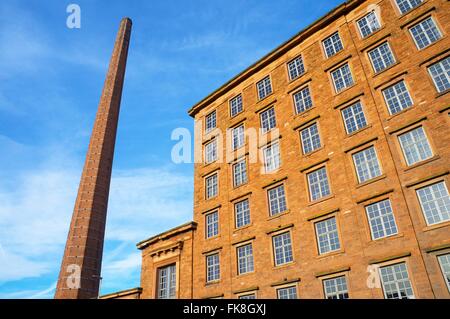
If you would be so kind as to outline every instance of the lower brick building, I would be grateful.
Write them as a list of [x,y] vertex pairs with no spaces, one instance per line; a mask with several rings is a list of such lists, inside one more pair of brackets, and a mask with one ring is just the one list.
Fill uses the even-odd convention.
[[196,152],[201,154],[195,164],[194,181],[194,221],[143,241],[137,245],[142,252],[141,288],[107,297],[133,296],[139,298],[450,298],[450,199],[449,195],[450,151],[450,41],[450,2],[442,0],[349,0],[305,29],[212,93],[189,110],[196,123]]

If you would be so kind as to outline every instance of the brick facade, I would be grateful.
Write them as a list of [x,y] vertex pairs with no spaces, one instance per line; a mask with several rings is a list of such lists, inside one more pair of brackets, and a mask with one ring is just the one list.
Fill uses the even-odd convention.
[[[402,15],[394,0],[353,0],[341,5],[260,60],[190,109],[189,113],[202,127],[196,133],[197,151],[231,128],[243,123],[246,128],[260,128],[260,114],[269,108],[274,107],[281,163],[275,173],[263,174],[261,161],[253,162],[249,158],[254,146],[261,152],[265,146],[274,144],[273,137],[255,141],[247,137],[241,152],[246,161],[248,181],[236,188],[233,183],[233,161],[219,160],[212,163],[196,163],[194,179],[194,221],[197,227],[172,238],[166,244],[170,252],[160,254],[159,241],[149,243],[143,250],[142,278],[143,298],[154,298],[157,287],[156,275],[157,268],[177,261],[177,298],[235,298],[247,293],[256,293],[257,298],[276,298],[280,288],[296,286],[298,298],[325,298],[323,280],[345,276],[349,298],[384,298],[382,287],[368,288],[369,267],[405,263],[414,296],[418,298],[449,298],[450,294],[436,256],[450,253],[450,223],[448,219],[438,223],[427,223],[416,190],[442,181],[449,189],[450,138],[449,129],[449,91],[438,92],[427,68],[449,56],[450,2],[442,0],[427,0]],[[374,240],[365,208],[389,199],[396,230],[393,234]],[[406,161],[398,137],[417,128],[425,132],[432,154],[410,166]],[[433,18],[441,34],[440,39],[423,49],[418,50],[409,29],[429,16]],[[413,104],[396,114],[389,112],[383,91],[402,80],[405,84]],[[318,253],[317,223],[334,218],[340,247],[328,253]],[[372,147],[375,152],[379,173],[361,183],[355,168],[354,155]],[[330,193],[316,200],[312,200],[307,175],[322,167],[326,169]],[[367,124],[348,135],[341,112],[357,102],[361,105]],[[273,237],[288,232],[292,249],[292,260],[282,265],[275,265]],[[388,42],[393,60],[390,66],[375,74],[368,52]],[[316,122],[321,142],[318,149],[303,155],[300,132]],[[284,185],[286,210],[270,217],[267,191],[279,185]],[[238,274],[237,248],[252,243],[254,270],[244,274]],[[337,94],[333,86],[332,72],[348,64],[354,83]],[[380,28],[363,39],[356,22],[373,10],[377,13]],[[234,204],[248,198],[251,223],[240,228],[235,227]],[[313,107],[296,114],[293,95],[305,87],[309,87]],[[207,283],[206,256],[217,253],[220,257],[220,279]],[[327,59],[322,41],[337,31],[344,49]],[[305,72],[294,80],[290,80],[287,64],[301,54]],[[218,212],[218,234],[206,239],[206,214]],[[218,195],[206,200],[205,176],[218,175]],[[262,99],[258,99],[257,82],[270,76],[272,92]],[[242,95],[243,112],[230,117],[230,99]],[[205,117],[215,110],[217,127],[204,135]],[[225,143],[218,143],[219,153],[230,153]],[[182,248],[172,248],[181,240],[178,236],[186,236]]]

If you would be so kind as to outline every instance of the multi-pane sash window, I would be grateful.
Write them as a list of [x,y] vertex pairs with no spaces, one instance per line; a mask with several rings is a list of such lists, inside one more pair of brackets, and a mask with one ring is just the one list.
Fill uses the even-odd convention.
[[303,60],[301,56],[298,57],[288,63],[288,70],[290,79],[293,80],[297,78],[304,73],[305,73],[305,70]]
[[385,99],[388,106],[389,111],[391,115],[395,114],[413,105],[413,102],[408,90],[404,81],[403,80],[383,90],[383,94]]
[[256,299],[256,293],[251,293],[249,294],[241,295],[237,298],[240,299]]
[[272,144],[271,144],[266,147],[263,149],[264,159],[265,171],[266,173],[271,172],[276,170],[280,167],[281,163],[279,147],[279,143],[277,142]]
[[307,175],[311,201],[314,201],[331,194],[327,175],[325,166],[308,174]]
[[450,254],[446,254],[444,255],[438,256],[438,260],[444,277],[444,279],[447,285],[447,287],[450,293]]
[[331,72],[331,74],[333,81],[336,93],[338,93],[354,84],[354,81],[348,64],[346,64]]
[[339,277],[323,280],[323,285],[326,299],[348,299],[349,297],[346,277],[345,276],[341,276]]
[[279,235],[273,236],[273,243],[275,263],[276,266],[288,263],[293,261],[292,246],[291,242],[290,231]]
[[267,110],[261,113],[260,116],[261,125],[262,131],[263,133],[267,132],[276,127],[275,109],[272,107]]
[[207,283],[208,282],[216,281],[220,279],[220,264],[219,253],[217,253],[210,255],[206,256],[207,279]]
[[249,201],[250,200],[246,199],[244,200],[239,202],[234,205],[235,212],[235,216],[236,228],[239,228],[250,224],[250,212]]
[[382,267],[379,270],[384,293],[386,299],[413,299],[414,295],[412,287],[406,267],[406,263],[400,263],[398,264]]
[[272,93],[272,87],[270,77],[269,75],[262,80],[257,83],[257,86],[258,96],[260,100],[264,98]]
[[295,93],[293,96],[296,111],[297,115],[309,109],[313,106],[310,90],[308,86]]
[[328,58],[343,50],[343,45],[338,32],[336,32],[330,36],[323,41],[323,45],[327,58]]
[[212,112],[206,116],[205,123],[205,132],[207,133],[216,128],[216,111],[214,111]]
[[432,65],[428,68],[428,70],[433,80],[437,90],[440,93],[450,89],[450,56]]
[[239,95],[231,99],[229,103],[230,107],[230,115],[233,116],[234,116],[243,111],[243,107],[242,96],[240,93]]
[[422,49],[439,40],[442,36],[432,17],[428,17],[428,18],[418,23],[410,28],[410,32],[412,35],[418,49]]
[[374,178],[381,175],[381,171],[375,150],[373,146],[366,149],[356,153],[352,155],[355,166],[358,178],[359,183],[362,183],[366,181]]
[[251,272],[255,271],[254,270],[254,266],[253,253],[252,244],[251,243],[243,246],[237,247],[238,270],[238,274],[243,274]]
[[398,233],[397,227],[391,205],[390,201],[391,200],[388,199],[369,205],[365,207],[372,235],[372,239],[377,239],[390,236]]
[[306,154],[311,152],[321,147],[321,142],[317,123],[315,123],[300,131],[303,153]]
[[380,27],[381,27],[376,14],[373,10],[366,15],[362,18],[357,21],[358,26],[360,31],[361,37],[364,38],[368,36],[374,32],[380,29]]
[[247,179],[246,160],[244,159],[242,160],[241,160],[235,164],[233,164],[233,179],[234,187],[237,187],[246,183],[247,183]]
[[277,289],[277,298],[280,299],[297,299],[297,287],[295,286],[290,286],[292,287],[281,288]]
[[318,221],[315,225],[316,232],[319,251],[320,254],[324,254],[330,252],[335,251],[340,249],[340,244],[336,222],[336,218],[333,217],[319,222]]
[[211,163],[217,160],[218,156],[217,147],[217,139],[215,139],[209,143],[205,145],[205,163]]
[[244,133],[245,129],[243,124],[240,125],[232,129],[232,146],[233,150],[235,150],[243,146],[245,142],[245,137]]
[[377,73],[382,71],[395,63],[395,59],[392,52],[388,42],[386,42],[373,49],[368,52],[374,71]]
[[433,156],[433,154],[430,146],[424,131],[423,127],[419,127],[406,133],[399,135],[399,140],[408,166],[412,165],[416,163],[427,159]]
[[176,298],[176,265],[174,264],[160,268],[159,267],[158,274],[158,299],[172,299]]
[[409,11],[421,4],[424,1],[422,0],[396,0],[396,2],[401,13],[404,14]]
[[432,225],[450,220],[450,200],[449,193],[444,181],[442,181],[437,183],[421,188],[416,191],[419,199],[424,216],[428,225]]
[[210,176],[206,177],[205,181],[206,191],[206,199],[209,199],[214,197],[217,196],[218,192],[218,177],[217,173]]
[[361,102],[356,103],[347,107],[342,110],[342,114],[347,134],[350,134],[359,130],[367,126],[367,122],[363,110]]
[[267,191],[268,197],[269,206],[269,210],[270,216],[273,216],[278,214],[287,210],[286,198],[285,195],[284,185],[280,185]]
[[206,222],[206,238],[209,238],[217,236],[219,232],[219,216],[218,211],[213,211],[215,212],[210,213],[205,216]]

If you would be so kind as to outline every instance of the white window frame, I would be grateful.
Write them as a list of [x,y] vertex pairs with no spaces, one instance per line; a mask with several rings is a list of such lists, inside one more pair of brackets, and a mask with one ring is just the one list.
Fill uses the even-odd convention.
[[217,128],[217,114],[215,109],[214,111],[213,111],[206,115],[205,120],[205,132],[206,134]]
[[270,173],[275,171],[279,169],[281,165],[281,159],[280,146],[279,142],[275,142],[270,144],[263,148],[264,162],[265,173]]
[[314,106],[313,104],[310,87],[308,85],[295,92],[292,96],[295,108],[295,113],[298,114],[305,112],[310,109]]
[[[402,111],[411,107],[415,105],[405,81],[401,79],[401,81],[395,83],[383,89],[382,93],[390,115],[393,115],[402,112]],[[395,95],[389,99],[386,95],[388,90]],[[402,101],[407,102],[409,99],[409,104],[402,105]],[[405,89],[405,91],[399,93],[400,89]],[[391,105],[390,102],[398,104],[396,105]],[[403,88],[399,88],[402,84]],[[400,106],[399,110],[397,106]]]
[[[441,39],[443,35],[441,30],[439,28],[433,16],[428,16],[428,17],[413,25],[409,28],[409,31],[412,38],[418,50],[422,50],[433,44]],[[429,33],[426,31],[430,30],[425,30],[422,24],[429,20],[431,20],[434,27],[437,32],[438,37],[434,40],[431,39]],[[429,43],[421,47],[419,44],[417,39],[413,33],[413,29],[418,27],[420,26],[422,32],[420,33],[425,37],[428,42]]]
[[[398,229],[394,213],[392,207],[390,199],[385,199],[380,201],[370,204],[365,207],[366,214],[371,233],[371,238],[374,240],[385,238],[398,234]],[[381,228],[379,231],[383,235],[376,235],[374,231],[374,227],[375,225]],[[388,229],[392,232],[388,235]],[[387,203],[389,205],[384,205]]]
[[[433,199],[433,203],[434,207],[430,209],[433,211],[437,210],[437,214],[429,216],[429,211],[426,211],[425,204],[421,195],[420,195],[422,190],[431,188],[436,185],[442,184],[444,188],[443,189],[447,195],[446,199],[448,199],[449,193],[445,180],[441,180],[430,184],[416,189],[416,195],[418,198],[421,208],[421,210],[426,222],[430,226],[450,221],[450,217],[445,220],[445,214],[450,214],[447,212],[443,212],[440,205],[438,209],[436,209],[436,201],[441,201],[440,204],[443,204],[445,208],[447,203],[442,203],[443,197],[436,199],[436,193],[431,191],[429,192]],[[437,217],[440,219],[436,222]],[[431,219],[433,220],[431,223]]]
[[[298,299],[297,285],[290,285],[292,286],[288,286],[279,288],[276,289],[277,295],[277,299]],[[288,291],[287,296],[288,294],[289,298],[280,298],[280,292],[283,291]],[[291,291],[293,288],[294,292],[292,295]],[[295,296],[295,298],[291,298],[291,296]]]
[[[419,126],[398,135],[398,139],[404,156],[405,161],[408,166],[411,166],[424,161],[434,156],[433,150],[432,150],[429,139],[427,135],[423,126]],[[428,157],[422,157],[420,150],[417,146],[417,142],[414,138],[414,144],[412,144],[412,148],[415,152],[411,152],[411,145],[408,145],[408,150],[405,149],[405,145],[402,136],[406,136],[408,134],[413,134],[413,131],[422,130],[425,140],[429,153],[424,155]],[[407,154],[416,154],[417,160],[410,162],[411,158],[408,158]]]
[[[276,117],[275,110],[274,106],[271,107],[261,112],[260,115],[261,128],[263,133],[266,133],[270,131],[275,128],[276,128]],[[267,114],[266,118],[264,118],[266,113]]]
[[219,210],[215,210],[206,214],[205,215],[205,233],[206,239],[213,238],[219,235]]
[[[395,2],[399,11],[401,15],[403,15],[411,11],[415,8],[419,6],[420,5],[425,1],[423,0],[418,0],[421,2],[414,6],[411,4],[411,0],[395,0]],[[400,7],[399,1],[402,1],[407,2],[410,7],[408,10],[404,11],[402,11],[402,9]]]
[[[215,282],[220,280],[220,256],[218,252],[214,253],[213,253],[206,256],[206,282],[210,283],[211,282]],[[214,259],[212,260],[209,259]]]
[[[347,278],[345,275],[340,275],[340,276],[328,278],[322,280],[322,283],[325,299],[349,299],[349,294]],[[345,289],[342,289],[344,285],[342,283],[338,283],[338,281],[344,279]],[[329,287],[326,283],[330,283]],[[332,289],[327,289],[327,288],[331,288]],[[334,291],[329,291],[332,290]]]
[[235,217],[235,228],[239,229],[248,225],[250,225],[251,221],[250,202],[248,198],[245,199],[235,203],[234,205]]
[[[344,45],[339,33],[339,31],[337,31],[332,34],[323,40],[322,43],[323,48],[326,58],[329,58],[344,50]],[[331,45],[328,47],[332,48],[332,49],[330,53],[327,51],[327,47],[326,43],[329,39]],[[338,40],[336,43],[334,40],[334,36],[337,35]],[[338,47],[340,46],[336,44],[339,43],[341,48]]]
[[[159,267],[157,271],[157,289],[158,293],[157,295],[157,299],[175,299],[177,291],[177,270],[176,263],[168,265],[161,267]],[[168,272],[163,278],[162,274],[164,272]],[[165,287],[161,287],[164,283]],[[165,278],[165,283],[162,279]]]
[[[210,199],[215,197],[218,196],[218,183],[219,185],[218,175],[219,174],[215,173],[206,177],[205,178],[205,195],[206,199]],[[208,184],[211,180],[212,184]],[[215,182],[214,180],[215,178]]]
[[[300,130],[300,136],[302,147],[302,151],[304,155],[306,155],[322,147],[322,143],[319,128],[318,122],[315,122]],[[316,132],[313,132],[313,131],[315,127]]]
[[[292,240],[290,231],[287,231],[273,236],[272,237],[273,254],[274,260],[274,265],[279,266],[291,263],[294,261],[293,248]],[[281,245],[277,246],[276,242],[278,238],[281,238]]]
[[254,272],[254,260],[253,247],[252,243],[247,243],[236,247],[237,265],[238,276],[239,275],[245,274],[249,273]]
[[[438,262],[440,266],[441,271],[444,278],[443,278],[446,283],[447,288],[450,293],[450,252],[446,252],[448,253],[441,254],[437,256]],[[448,270],[444,269],[441,259],[445,258],[448,259]]]
[[[377,74],[384,71],[385,70],[396,64],[396,59],[394,55],[391,47],[388,41],[387,41],[368,51],[368,55],[371,62],[372,67],[375,73]],[[371,54],[377,51],[378,52],[378,56],[380,59],[378,61],[381,68],[377,69],[377,65],[375,65],[374,57]],[[381,51],[383,46],[386,46],[388,54],[387,56],[382,54]]]
[[[298,78],[306,72],[304,64],[303,57],[300,55],[293,59],[287,63],[288,74],[291,81],[296,79]],[[295,73],[294,75],[293,77],[293,73]]]
[[[310,201],[312,201],[313,202],[325,197],[331,195],[331,188],[329,179],[326,166],[324,166],[307,173],[307,177],[308,187],[310,195]],[[315,174],[319,174],[318,172],[322,170],[326,171],[325,172],[326,182],[327,186],[326,189],[323,189],[322,184],[323,179],[319,180],[317,176],[318,183],[312,183],[310,177],[312,177],[314,173]],[[320,195],[316,198],[314,198],[314,194],[313,191],[312,186],[318,184],[318,195]],[[328,193],[324,192],[324,190],[328,190]]]
[[[450,56],[447,56],[447,57],[435,63],[434,63],[427,68],[428,72],[430,75],[432,79],[436,89],[438,93],[442,93],[447,91],[450,90]],[[444,72],[440,74],[440,78],[442,76],[444,77],[446,82],[448,83],[449,87],[443,89],[442,91],[441,89],[436,81],[436,78],[433,76],[432,71],[430,68],[434,68],[436,67],[439,66]],[[449,66],[449,70],[444,70],[444,61],[448,61]]]
[[[381,167],[375,147],[376,146],[371,146],[352,154],[352,157],[357,177],[359,183],[363,183],[371,180],[382,175],[382,171]],[[361,161],[359,164],[357,161],[360,157]],[[374,157],[369,159],[369,156],[371,156],[374,155]],[[373,154],[370,154],[371,150],[373,150]],[[361,173],[366,173],[362,176]]]
[[[229,103],[230,111],[230,116],[233,117],[242,112],[243,110],[243,105],[242,94],[239,94],[231,99],[230,99]],[[232,111],[235,110],[237,111]]]
[[[361,18],[356,21],[360,35],[363,39],[368,37],[381,28],[381,24],[380,23],[379,18],[375,10],[373,10]],[[360,23],[361,21],[365,21],[369,29],[369,33],[365,35],[364,34]],[[373,21],[368,20],[371,15],[375,16],[374,17],[374,21],[376,21],[376,25],[374,25]]]
[[[334,252],[340,250],[342,246],[341,245],[339,231],[337,223],[337,219],[336,216],[332,216],[332,217],[321,220],[314,223],[314,225],[316,236],[317,244],[319,255],[322,255]],[[332,248],[332,237],[336,233],[337,243],[333,244],[337,247]],[[327,245],[325,251],[320,244],[322,243],[321,238],[325,238],[325,240]],[[318,226],[324,224],[325,226],[325,232],[319,233]],[[330,226],[334,226],[328,223],[333,220],[335,229],[330,229]]]
[[402,282],[403,287],[405,282],[408,282],[411,290],[412,291],[412,295],[408,295],[408,299],[413,299],[415,298],[411,280],[409,275],[408,268],[406,262],[400,262],[398,263],[392,264],[380,267],[379,269],[379,273],[382,286],[383,290],[384,297],[387,299],[394,299],[392,298],[388,298],[386,288],[387,283],[383,280],[382,270],[386,268],[392,268],[396,266],[403,265],[405,269],[404,270],[406,273],[407,277],[406,279],[402,278],[398,278],[398,274],[394,272],[394,281],[387,282],[390,284],[394,284],[396,289],[397,294],[401,289],[399,282]]
[[[349,64],[348,62],[335,69],[330,72],[331,77],[335,91],[336,95],[337,94],[354,85],[355,83],[351,69]],[[343,68],[347,68],[349,72],[350,80],[351,80],[348,84],[345,80],[345,76],[343,72]],[[338,89],[337,85],[337,81],[339,81],[340,79],[344,86]],[[334,74],[338,74],[340,78],[335,78]]]
[[245,184],[248,182],[247,167],[247,163],[245,157],[244,159],[240,160],[232,165],[233,167],[232,172],[233,170],[233,185],[235,188]]
[[[341,109],[341,114],[346,132],[348,134],[352,134],[368,126],[368,121],[367,121],[363,106],[360,100],[356,102]],[[350,124],[351,128],[356,127],[350,131],[350,130]],[[359,107],[359,111],[354,109]],[[346,110],[351,110],[347,113]],[[346,115],[347,114],[350,116],[346,117]]]
[[[287,206],[286,191],[283,183],[279,185],[271,188],[267,190],[267,194],[269,210],[269,214],[270,216],[274,216],[282,213],[288,210]],[[273,202],[275,207],[276,205],[276,211],[273,210],[272,204]],[[281,193],[282,193],[280,196],[280,190],[282,190]],[[272,198],[272,194],[274,195]]]
[[215,137],[213,140],[205,145],[205,164],[209,164],[214,162],[217,161],[218,157],[218,145],[217,140]]
[[256,83],[257,92],[258,98],[258,100],[261,100],[273,93],[272,81],[271,80],[270,75],[268,75]]

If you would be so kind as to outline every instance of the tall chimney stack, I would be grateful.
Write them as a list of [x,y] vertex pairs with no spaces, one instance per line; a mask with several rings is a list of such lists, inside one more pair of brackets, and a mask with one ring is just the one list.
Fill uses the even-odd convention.
[[56,299],[85,299],[98,297],[101,277],[101,268],[108,200],[116,135],[128,50],[132,25],[132,21],[128,18],[124,18],[121,22],[115,43],[100,101],[80,182],[62,262],[55,294]]

